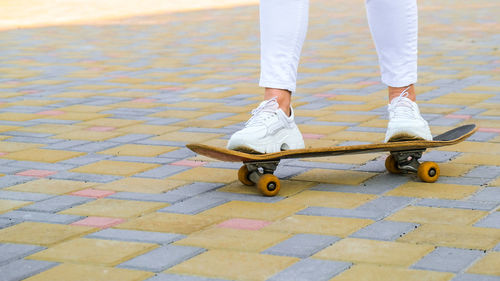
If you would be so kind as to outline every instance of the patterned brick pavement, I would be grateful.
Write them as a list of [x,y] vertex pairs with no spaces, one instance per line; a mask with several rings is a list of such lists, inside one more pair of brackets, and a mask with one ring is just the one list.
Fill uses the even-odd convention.
[[[252,6],[132,18],[115,25],[77,25],[0,31],[0,280],[146,280],[150,281],[255,280],[426,280],[481,281],[500,280],[500,39],[497,18],[500,6],[495,0],[420,2],[420,44],[418,97],[421,109],[435,135],[461,124],[477,123],[480,131],[459,145],[429,151],[424,158],[441,163],[442,176],[436,184],[421,183],[413,176],[394,176],[384,171],[384,153],[284,161],[276,173],[282,180],[282,190],[278,197],[268,198],[236,181],[239,164],[219,162],[195,155],[184,147],[191,141],[223,146],[230,135],[248,119],[249,111],[260,102],[262,91],[258,87],[258,6]],[[298,122],[309,146],[378,142],[384,138],[386,93],[379,81],[376,56],[364,16],[362,2],[316,0],[311,3],[310,27],[301,62],[298,90],[294,100]]]

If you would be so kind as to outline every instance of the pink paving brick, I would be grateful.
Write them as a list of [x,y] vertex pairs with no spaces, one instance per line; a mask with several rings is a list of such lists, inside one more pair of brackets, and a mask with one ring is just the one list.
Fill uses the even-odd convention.
[[380,82],[374,81],[361,81],[363,82],[359,82],[358,84],[363,85],[375,85],[380,84]]
[[79,221],[77,221],[71,224],[72,225],[87,226],[91,227],[104,228],[108,228],[122,223],[126,220],[119,218],[99,217],[98,217],[91,216],[86,218]]
[[51,116],[60,115],[66,113],[63,111],[53,110],[50,110],[46,111],[39,112],[36,114],[43,115],[47,115]]
[[321,134],[310,134],[306,133],[301,135],[304,137],[302,138],[307,139],[319,139],[325,136]]
[[448,114],[450,115],[446,115],[445,118],[460,119],[469,119],[472,117],[469,115],[462,115]]
[[325,93],[321,94],[316,94],[313,96],[318,97],[333,97],[337,95],[333,94],[328,94]]
[[106,197],[115,193],[115,191],[101,190],[100,190],[89,188],[90,189],[86,189],[71,193],[71,195],[86,197],[99,198],[101,198]]
[[0,152],[0,156],[7,155],[9,153],[4,152]]
[[43,178],[57,173],[56,171],[43,170],[39,170],[31,169],[32,170],[28,170],[21,172],[17,173],[16,175],[26,176]]
[[250,230],[258,230],[272,223],[268,221],[267,221],[248,219],[234,218],[236,219],[230,219],[219,224],[218,227],[229,228],[237,229]]
[[115,127],[98,126],[94,126],[94,127],[87,128],[87,130],[91,131],[104,132],[111,131],[115,130]]
[[161,90],[176,91],[182,90],[185,88],[179,87],[164,87],[166,88],[161,88]]
[[492,128],[482,127],[478,129],[478,131],[483,132],[487,132],[500,133],[500,128]]
[[201,161],[182,160],[181,160],[173,163],[170,163],[170,165],[182,166],[193,167],[199,167],[204,165],[208,163],[207,162]]

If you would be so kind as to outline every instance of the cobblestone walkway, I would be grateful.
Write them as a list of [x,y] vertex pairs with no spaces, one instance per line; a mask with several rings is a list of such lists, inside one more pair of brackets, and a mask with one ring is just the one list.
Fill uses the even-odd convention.
[[[231,133],[240,128],[260,99],[263,91],[257,87],[259,72],[258,6],[134,18],[117,25],[61,26],[0,31],[0,280],[109,280],[188,281],[227,280],[429,280],[482,281],[500,280],[500,68],[499,1],[441,1],[420,1],[420,40],[418,97],[421,109],[435,135],[462,124],[475,123],[481,128],[467,142],[426,152],[424,159],[439,162],[443,173],[436,184],[421,183],[414,176],[390,175],[384,169],[385,153],[284,161],[276,173],[282,180],[282,190],[278,197],[268,198],[236,181],[239,164],[219,162],[195,155],[184,147],[192,141],[224,146]],[[381,142],[386,126],[386,91],[379,81],[377,60],[364,15],[363,1],[316,0],[311,3],[310,27],[301,62],[298,91],[294,98],[297,120],[309,147]]]

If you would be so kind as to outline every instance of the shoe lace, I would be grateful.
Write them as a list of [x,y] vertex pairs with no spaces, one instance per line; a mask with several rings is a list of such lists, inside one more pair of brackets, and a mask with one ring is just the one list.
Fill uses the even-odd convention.
[[414,118],[414,109],[413,102],[409,99],[407,98],[409,94],[407,90],[411,87],[407,87],[399,96],[399,97],[394,98],[390,105],[390,110],[393,114],[394,119],[395,118],[399,118],[408,119]]
[[252,117],[245,123],[245,127],[253,126],[261,124],[265,124],[268,119],[277,114],[276,111],[279,106],[278,105],[276,97],[271,99],[263,102],[256,108],[251,111]]

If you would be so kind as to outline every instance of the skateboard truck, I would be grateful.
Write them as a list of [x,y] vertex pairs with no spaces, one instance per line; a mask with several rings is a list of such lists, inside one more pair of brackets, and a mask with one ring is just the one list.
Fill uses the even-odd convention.
[[272,174],[277,168],[280,161],[277,161],[267,161],[245,162],[243,166],[239,169],[238,173],[238,177],[241,182],[246,185],[250,186],[256,184],[258,188],[264,195],[269,196],[274,196],[279,193],[280,187],[280,182],[278,178]]
[[425,149],[419,149],[421,150],[399,151],[391,151],[385,162],[386,169],[391,173],[397,174],[410,172],[417,173],[417,175],[422,181],[431,183],[437,180],[440,172],[439,167],[435,162],[419,162]]

